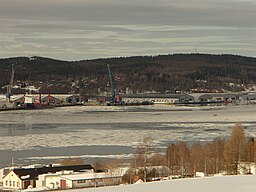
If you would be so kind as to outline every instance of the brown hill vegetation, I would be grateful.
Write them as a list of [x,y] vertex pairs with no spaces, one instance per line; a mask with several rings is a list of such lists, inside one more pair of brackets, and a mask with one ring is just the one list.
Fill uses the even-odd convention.
[[[100,92],[109,92],[109,83],[107,68],[106,64],[110,64],[118,91],[124,93],[128,90],[135,92],[154,91],[163,92],[190,91],[194,92],[231,91],[239,91],[251,88],[256,81],[256,58],[231,55],[188,54],[176,54],[172,55],[143,56],[101,59],[77,61],[69,62],[40,57],[18,57],[14,58],[0,59],[0,88],[8,84],[11,74],[11,64],[14,63],[15,67],[15,77],[14,84],[22,86],[29,85],[34,85],[41,88],[41,93],[66,93],[70,92],[88,94],[97,94]],[[3,88],[1,92],[6,92]]]

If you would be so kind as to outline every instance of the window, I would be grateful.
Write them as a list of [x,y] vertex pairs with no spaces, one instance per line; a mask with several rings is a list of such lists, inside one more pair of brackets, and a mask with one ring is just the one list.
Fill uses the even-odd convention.
[[19,182],[17,182],[17,187],[19,187]]
[[15,188],[15,181],[13,181],[13,185]]
[[12,186],[12,182],[10,180],[9,182],[9,186]]
[[85,180],[77,180],[77,183],[85,183],[87,181]]
[[6,186],[8,186],[8,181],[6,179]]

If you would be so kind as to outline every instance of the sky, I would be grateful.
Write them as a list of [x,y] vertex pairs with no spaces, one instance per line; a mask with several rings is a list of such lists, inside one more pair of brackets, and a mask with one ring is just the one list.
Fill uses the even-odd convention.
[[171,54],[176,53],[202,53],[223,54],[221,53],[233,54],[256,57],[256,0],[0,0],[0,58],[20,56],[39,56],[48,57],[65,60],[76,60],[125,56]]

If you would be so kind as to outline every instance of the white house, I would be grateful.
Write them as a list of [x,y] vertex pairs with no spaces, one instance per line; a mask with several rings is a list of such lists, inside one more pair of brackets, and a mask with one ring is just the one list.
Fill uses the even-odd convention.
[[92,173],[95,171],[92,169],[88,170],[81,172],[82,173],[71,171],[63,171],[54,173],[50,173],[42,174],[38,175],[38,180],[36,182],[36,186],[40,188],[43,187],[45,187],[49,189],[56,189],[65,188],[69,188],[68,186],[64,185],[63,186],[63,181],[61,181],[61,176],[66,175],[90,173]]
[[59,189],[60,189],[83,188],[88,187],[109,186],[107,185],[117,185],[122,183],[122,177],[125,173],[127,169],[123,169],[119,168],[121,169],[112,169],[107,172],[101,172],[97,173],[92,170],[93,171],[81,172],[58,172],[54,174],[46,174],[40,175],[38,176],[37,187],[44,187],[50,190]]
[[12,169],[8,174],[3,177],[3,188],[10,189],[27,189],[29,186],[34,187],[36,186],[34,181],[36,175],[31,170],[21,169]]
[[44,178],[45,186],[42,186],[47,188],[50,189],[59,189],[61,188],[60,183],[60,174],[56,173],[57,174],[46,174]]
[[61,103],[71,104],[74,103],[80,103],[81,101],[81,96],[78,94],[68,94],[70,95],[66,94],[54,94],[54,97],[57,98],[60,102]]
[[1,168],[0,171],[0,186],[4,185],[2,184],[3,182],[4,172],[4,168]]
[[61,176],[60,181],[64,189],[65,188],[74,188],[93,187],[103,186],[112,185],[117,185],[121,184],[122,180],[122,174],[116,175],[115,173],[114,175],[110,172],[103,172],[99,173],[87,173],[79,174],[65,175]]
[[[42,167],[30,168],[14,168],[7,173],[3,178],[3,187],[7,189],[23,189],[39,187],[45,187],[47,181],[43,179],[42,180],[43,176],[39,177],[39,175],[48,174],[50,174],[48,180],[52,180],[48,183],[53,183],[51,185],[53,189],[60,188],[60,181],[59,177],[60,174],[64,174],[68,172],[81,172],[94,171],[93,167],[88,164],[84,164],[86,165],[82,165],[60,166],[53,166],[51,165]],[[40,178],[42,179],[40,181],[39,178]]]

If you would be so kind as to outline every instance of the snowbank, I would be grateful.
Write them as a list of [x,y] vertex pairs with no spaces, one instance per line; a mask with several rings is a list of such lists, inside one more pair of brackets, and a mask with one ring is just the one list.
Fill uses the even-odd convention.
[[[86,192],[154,192],[158,191],[165,192],[256,192],[256,176],[250,176],[230,176],[208,177],[201,178],[181,179],[167,181],[163,181],[147,183],[142,183],[134,185],[123,185],[119,186],[109,187],[96,188],[86,189]],[[75,192],[85,191],[85,189],[79,189],[70,191]]]

